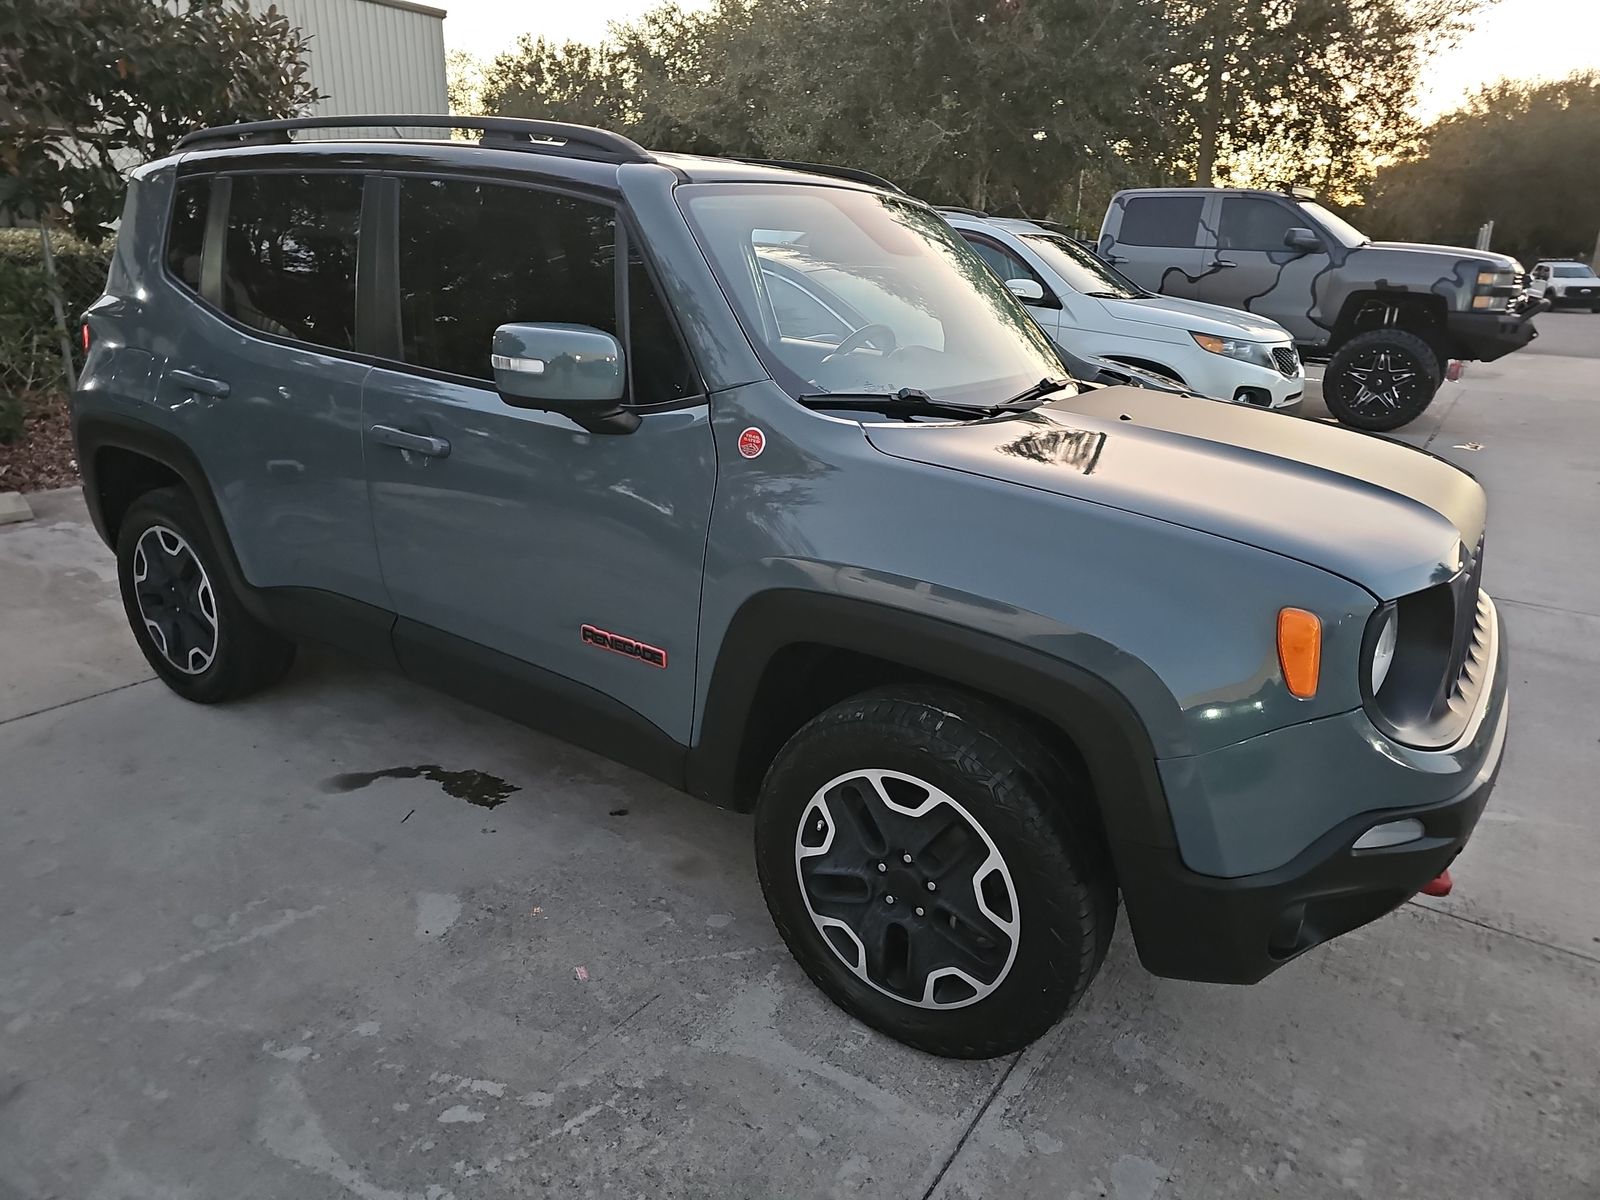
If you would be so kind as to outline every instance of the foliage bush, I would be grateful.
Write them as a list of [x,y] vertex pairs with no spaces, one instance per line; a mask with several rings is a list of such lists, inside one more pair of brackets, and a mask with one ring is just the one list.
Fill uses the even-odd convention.
[[[37,229],[4,229],[0,231],[0,440],[10,440],[21,431],[24,399],[31,393],[57,391],[66,387],[58,333]],[[79,316],[104,288],[112,247],[83,241],[55,232],[51,240],[64,313],[70,330],[76,330]],[[82,355],[76,337],[72,338],[74,355]]]

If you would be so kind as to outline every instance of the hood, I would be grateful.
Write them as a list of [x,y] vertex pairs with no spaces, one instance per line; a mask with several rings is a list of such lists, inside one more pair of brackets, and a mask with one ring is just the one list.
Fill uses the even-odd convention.
[[1472,259],[1492,264],[1506,270],[1520,270],[1518,262],[1512,257],[1487,250],[1441,245],[1396,242],[1370,242],[1361,247],[1391,251],[1416,252],[1450,257],[1454,259]]
[[1191,300],[1158,295],[1135,300],[1097,298],[1107,312],[1117,319],[1218,336],[1258,342],[1287,342],[1292,339],[1287,330],[1271,320],[1253,314]]
[[1345,577],[1385,600],[1416,592],[1456,573],[1461,544],[1475,548],[1485,523],[1484,490],[1465,472],[1402,443],[1240,406],[1200,402],[1117,386],[1053,402],[1018,418],[956,425],[871,425],[864,428],[871,445],[887,455],[1005,481],[1140,514],[1279,553]]

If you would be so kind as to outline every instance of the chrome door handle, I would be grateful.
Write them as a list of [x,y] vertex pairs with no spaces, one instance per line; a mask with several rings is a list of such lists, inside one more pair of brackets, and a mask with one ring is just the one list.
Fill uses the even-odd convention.
[[1238,265],[1235,261],[1222,259],[1220,257],[1214,260],[1213,267],[1219,269],[1233,268]]
[[450,444],[446,439],[413,433],[389,426],[375,425],[369,430],[373,439],[380,444],[430,457],[440,458],[447,457],[450,451]]
[[186,390],[216,398],[225,398],[230,394],[231,388],[228,382],[208,377],[188,370],[172,369],[167,372],[167,376]]

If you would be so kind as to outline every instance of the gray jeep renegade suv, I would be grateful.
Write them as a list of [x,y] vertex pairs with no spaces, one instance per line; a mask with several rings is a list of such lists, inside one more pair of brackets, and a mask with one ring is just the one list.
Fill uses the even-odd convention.
[[[204,131],[134,174],[106,292],[85,315],[89,354],[73,415],[88,503],[117,560],[131,630],[156,672],[182,697],[207,704],[243,696],[281,677],[298,638],[335,644],[624,762],[699,797],[753,811],[759,877],[774,921],[804,970],[841,1007],[899,1039],[944,1055],[989,1056],[1022,1047],[1072,1008],[1106,955],[1120,896],[1142,962],[1160,975],[1243,984],[1396,907],[1446,871],[1483,809],[1503,754],[1507,682],[1499,617],[1479,585],[1486,498],[1472,478],[1426,453],[1329,427],[1132,388],[1075,384],[1015,299],[933,209],[843,174],[653,153],[611,133],[545,122],[470,118],[480,140],[304,140],[292,133],[346,122],[312,118]],[[867,323],[818,337],[789,279],[815,273]],[[396,116],[382,125],[445,128],[452,119]]]

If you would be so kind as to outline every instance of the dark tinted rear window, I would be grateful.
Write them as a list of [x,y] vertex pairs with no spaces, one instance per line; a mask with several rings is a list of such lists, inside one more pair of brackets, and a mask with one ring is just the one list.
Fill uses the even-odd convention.
[[1199,244],[1197,234],[1206,197],[1198,196],[1152,196],[1131,198],[1125,202],[1121,224],[1116,236],[1117,242],[1135,245],[1172,247],[1194,247]]
[[363,182],[359,176],[274,174],[233,177],[224,256],[222,304],[228,314],[253,329],[336,349],[354,348],[357,236]]
[[401,182],[398,265],[404,358],[409,364],[492,381],[490,358],[494,330],[501,324],[520,322],[562,322],[591,326],[616,335],[614,210],[599,203],[522,188],[465,181],[406,178]]
[[197,292],[200,287],[201,259],[211,186],[210,177],[189,177],[178,180],[172,211],[167,243],[166,260],[169,271],[188,288]]

